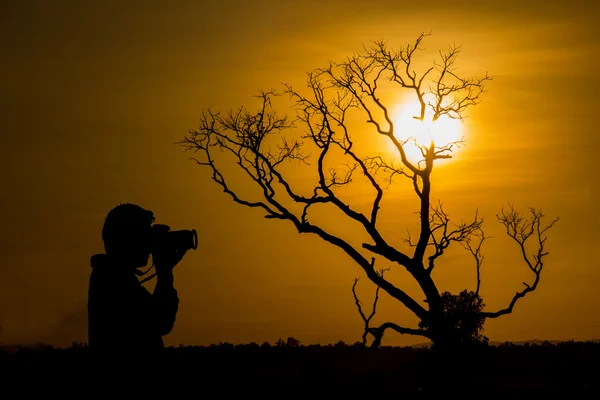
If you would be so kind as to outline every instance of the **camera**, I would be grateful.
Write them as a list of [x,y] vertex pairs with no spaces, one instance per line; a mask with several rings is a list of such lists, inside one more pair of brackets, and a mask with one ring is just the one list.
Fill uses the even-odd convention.
[[196,229],[188,230],[177,230],[171,231],[169,226],[161,224],[154,224],[152,227],[152,253],[154,254],[159,251],[192,250],[196,250],[198,243],[198,239]]

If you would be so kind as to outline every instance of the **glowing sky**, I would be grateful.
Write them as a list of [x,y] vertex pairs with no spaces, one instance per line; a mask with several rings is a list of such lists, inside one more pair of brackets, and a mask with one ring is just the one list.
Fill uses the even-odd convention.
[[[105,213],[121,202],[134,202],[154,211],[158,221],[177,229],[197,228],[201,245],[177,267],[175,280],[181,300],[177,323],[165,343],[271,342],[292,336],[304,343],[355,342],[363,332],[351,293],[353,279],[364,275],[348,256],[312,236],[299,235],[289,223],[263,219],[263,213],[234,204],[175,143],[197,126],[202,108],[223,109],[251,104],[257,89],[279,87],[283,81],[302,86],[305,72],[351,54],[369,41],[384,38],[395,46],[410,43],[423,31],[434,33],[424,46],[433,51],[454,42],[463,46],[458,63],[465,74],[488,72],[493,76],[481,104],[471,110],[465,124],[467,145],[455,160],[434,173],[434,198],[441,197],[452,217],[469,218],[478,206],[494,239],[486,248],[482,293],[491,310],[505,305],[528,277],[525,265],[514,262],[517,249],[503,237],[493,215],[509,202],[520,208],[540,205],[549,216],[560,216],[560,223],[550,232],[548,258],[539,289],[517,305],[513,315],[486,323],[486,334],[493,340],[556,339],[587,339],[600,336],[600,273],[597,256],[599,213],[598,121],[600,6],[588,1],[547,1],[542,8],[523,1],[483,2],[454,2],[340,1],[43,1],[4,0],[0,5],[0,122],[0,173],[2,177],[0,248],[0,343],[22,343],[40,340],[62,345],[85,340],[85,311],[90,255],[103,251],[100,233]],[[473,270],[460,265],[460,255],[452,253],[436,274],[441,288],[456,291],[474,285]],[[402,206],[403,196],[395,194],[386,231],[401,237],[412,223],[413,206]],[[392,300],[382,298],[381,316],[410,326],[415,320]],[[385,344],[408,344],[423,340],[388,333]],[[358,287],[367,303],[375,288],[363,276]]]

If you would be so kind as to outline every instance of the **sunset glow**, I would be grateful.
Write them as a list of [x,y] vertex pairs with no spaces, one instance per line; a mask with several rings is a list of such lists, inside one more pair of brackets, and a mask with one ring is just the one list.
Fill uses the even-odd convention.
[[[486,319],[484,333],[492,343],[531,340],[584,340],[600,338],[600,261],[593,251],[600,238],[600,170],[597,153],[600,143],[597,124],[600,60],[600,1],[406,2],[384,0],[311,2],[307,1],[27,1],[0,1],[0,39],[2,86],[0,153],[3,189],[0,279],[0,346],[47,344],[61,347],[88,340],[88,298],[92,256],[106,252],[101,234],[108,211],[120,203],[139,204],[172,230],[197,230],[198,250],[188,252],[172,274],[180,302],[174,329],[163,339],[167,346],[272,343],[292,337],[307,345],[361,342],[366,327],[352,292],[353,282],[365,316],[370,315],[377,292],[380,299],[368,329],[390,322],[418,330],[421,317],[371,279],[382,269],[390,282],[414,301],[413,308],[422,316],[431,308],[422,289],[435,282],[438,294],[475,291],[479,280],[486,311],[495,312],[509,306],[514,295],[532,285],[537,275],[523,259],[523,253],[535,261],[537,237],[528,238],[525,251],[506,232],[496,215],[510,204],[525,212],[532,206],[561,221],[548,232],[546,263],[536,291],[519,300],[510,315]],[[414,257],[428,207],[442,205],[449,218],[447,233],[485,216],[482,268],[468,249],[453,241],[423,278],[427,284],[420,285],[395,251]],[[223,175],[213,174],[205,150],[175,145],[199,127],[205,109],[226,117],[246,109],[254,118],[229,120],[241,133],[221,128],[221,132],[248,146],[225,150],[213,145],[211,156]],[[433,163],[428,204],[418,196],[424,181],[414,168],[403,168],[398,150],[386,134],[388,127],[382,107],[413,166],[424,159],[419,147],[465,141]],[[466,98],[463,121],[442,116],[433,123],[431,106],[421,122],[418,93],[437,93],[450,105],[455,98]],[[429,339],[388,329],[383,338],[383,346],[421,345]],[[262,104],[257,94],[273,90],[272,115],[287,122],[269,125],[255,116]],[[269,153],[269,158],[251,157],[253,148]],[[218,143],[206,118],[206,138]],[[306,98],[310,104],[288,94],[288,87]],[[265,127],[287,126],[262,137]],[[151,293],[157,278],[143,282]],[[435,244],[426,246],[427,256],[434,253]],[[327,232],[327,241],[314,232]]]
[[[458,119],[452,119],[445,115],[440,116],[436,121],[432,121],[433,117],[433,111],[428,107],[425,113],[424,121],[414,118],[419,116],[421,107],[419,101],[415,100],[413,101],[407,101],[399,105],[393,113],[392,118],[394,125],[394,132],[396,137],[401,141],[408,140],[404,146],[409,161],[418,162],[423,159],[420,148],[429,146],[432,140],[436,148],[440,148],[461,140],[464,134],[462,122]],[[459,148],[453,145],[451,154],[454,156]]]

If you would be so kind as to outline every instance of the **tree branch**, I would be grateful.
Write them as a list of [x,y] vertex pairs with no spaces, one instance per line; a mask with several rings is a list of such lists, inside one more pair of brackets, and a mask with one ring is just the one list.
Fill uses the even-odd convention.
[[[403,334],[418,335],[428,337],[428,333],[422,329],[416,329],[401,327],[393,322],[387,322],[377,327],[370,327],[370,322],[375,315],[379,294],[380,286],[376,287],[375,295],[372,307],[372,311],[368,317],[364,314],[361,304],[355,289],[358,282],[358,278],[356,278],[352,287],[353,296],[359,313],[364,323],[364,329],[362,337],[362,343],[366,346],[368,333],[374,337],[371,347],[375,348],[379,348],[386,329],[392,329],[399,333]],[[390,268],[378,270],[379,275],[383,280],[384,273],[390,270]],[[375,259],[373,258],[371,262],[372,267],[374,265]]]
[[431,241],[428,245],[434,247],[435,253],[428,257],[428,267],[425,269],[430,273],[434,269],[436,260],[443,255],[446,249],[454,242],[462,244],[469,243],[472,237],[481,233],[481,227],[483,223],[483,218],[478,218],[478,212],[476,211],[473,221],[469,223],[462,222],[458,225],[454,224],[454,229],[450,228],[450,220],[448,215],[443,209],[442,203],[438,201],[438,205],[431,210],[431,216],[429,224],[431,228]]
[[[364,313],[359,299],[355,289],[359,279],[356,278],[352,287],[352,291],[358,311],[364,323],[364,331],[362,337],[363,345],[366,345],[367,340],[367,336],[370,328],[369,323],[376,313],[376,309],[379,296],[380,287],[378,285],[376,288],[374,300],[372,305],[372,309],[371,314],[367,317]],[[379,270],[379,275],[383,278],[384,273],[390,269],[388,268]],[[375,258],[372,258],[371,263],[372,268],[375,262]]]
[[371,347],[376,348],[380,347],[382,339],[384,334],[387,329],[392,329],[400,334],[404,334],[420,336],[430,338],[430,335],[428,331],[424,329],[416,329],[403,327],[391,322],[387,322],[375,328],[369,328],[369,333],[374,336],[374,340]]
[[[409,257],[391,247],[384,239],[376,227],[376,220],[383,195],[383,191],[373,175],[368,161],[363,161],[352,149],[353,145],[345,121],[345,116],[348,109],[355,106],[354,99],[347,94],[335,96],[334,101],[327,101],[327,90],[336,88],[320,78],[324,76],[323,72],[318,74],[309,74],[308,85],[314,96],[310,99],[293,90],[292,86],[286,85],[286,92],[294,99],[299,119],[307,125],[308,129],[307,138],[311,139],[321,150],[317,164],[317,169],[319,176],[319,190],[323,191],[327,196],[328,201],[349,217],[362,225],[374,242],[374,245],[362,246],[368,249],[377,248],[379,254],[383,255],[391,261],[406,266],[410,263]],[[371,211],[370,217],[354,210],[336,196],[332,186],[350,183],[352,174],[356,169],[360,170],[375,190],[376,194]],[[336,146],[352,159],[355,165],[346,179],[339,181],[334,178],[331,184],[327,184],[323,168],[325,158],[332,147]],[[342,132],[341,136],[334,128],[339,127]]]
[[[530,216],[526,217],[521,213],[515,210],[513,206],[509,204],[509,211],[502,210],[497,216],[498,220],[505,226],[506,232],[518,245],[525,262],[533,273],[535,277],[532,284],[524,283],[525,288],[515,294],[507,307],[501,310],[494,312],[485,312],[481,314],[487,318],[496,318],[503,315],[511,313],[517,301],[536,289],[538,285],[544,264],[544,257],[550,253],[545,250],[545,244],[547,239],[546,232],[553,227],[559,218],[554,219],[548,224],[543,226],[541,222],[545,216],[541,211],[534,208],[529,208]],[[532,237],[536,239],[535,250],[531,256],[527,256],[526,243]]]
[[[471,253],[475,260],[476,270],[476,285],[475,296],[479,296],[480,289],[481,285],[481,266],[484,260],[484,257],[481,251],[482,246],[485,240],[493,237],[489,236],[486,236],[481,228],[479,228],[469,237],[464,241],[460,244]],[[476,244],[471,243],[476,240]]]
[[[460,46],[452,45],[446,53],[440,52],[441,64],[435,64],[440,76],[435,82],[431,91],[435,98],[434,102],[428,104],[433,112],[433,122],[443,115],[453,119],[463,119],[465,110],[470,107],[476,105],[481,102],[481,96],[485,89],[485,82],[492,79],[487,73],[484,77],[461,78],[456,75],[453,68],[460,51]],[[448,97],[452,97],[451,101],[446,101]]]

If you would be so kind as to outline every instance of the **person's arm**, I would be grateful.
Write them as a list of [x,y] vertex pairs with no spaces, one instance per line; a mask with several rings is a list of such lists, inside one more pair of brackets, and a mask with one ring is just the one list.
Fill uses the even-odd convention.
[[171,332],[175,323],[179,302],[178,294],[174,286],[174,282],[173,269],[185,255],[186,251],[174,251],[166,253],[154,255],[155,266],[157,275],[157,282],[152,297],[155,313],[154,318],[155,326],[162,336]]
[[157,269],[157,282],[152,297],[153,308],[155,313],[153,317],[155,325],[162,336],[170,333],[173,328],[176,319],[176,315],[178,310],[179,300],[177,292],[174,286],[174,279],[172,269]]

